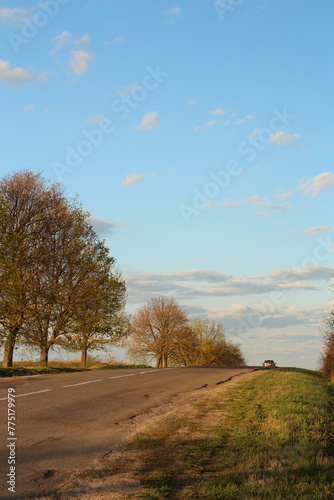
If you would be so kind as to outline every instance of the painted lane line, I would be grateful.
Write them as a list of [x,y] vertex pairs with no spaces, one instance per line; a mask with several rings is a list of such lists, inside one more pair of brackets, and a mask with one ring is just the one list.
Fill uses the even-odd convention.
[[127,377],[136,375],[134,374],[129,374],[125,375],[112,377],[109,377],[109,379],[115,379]]
[[[39,391],[23,394],[19,394],[15,395],[15,399],[19,397],[21,397],[37,394],[47,392],[53,390],[51,389],[47,389]],[[6,400],[9,398],[5,397],[7,398],[1,398],[0,401],[2,400]]]
[[89,381],[76,384],[74,384],[63,386],[61,387],[65,388],[78,386],[92,383],[102,381],[102,379],[96,379],[98,380],[93,380]]
[[150,371],[140,372],[140,374],[144,374],[158,372],[162,372],[162,373],[168,370],[172,370],[177,369],[177,367],[173,368],[163,368],[163,369]]

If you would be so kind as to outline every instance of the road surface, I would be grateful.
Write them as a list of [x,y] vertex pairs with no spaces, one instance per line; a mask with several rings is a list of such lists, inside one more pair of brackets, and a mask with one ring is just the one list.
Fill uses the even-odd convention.
[[[64,374],[6,378],[0,380],[0,499],[20,500],[54,487],[64,481],[69,474],[76,470],[90,467],[94,461],[117,447],[129,433],[129,427],[123,424],[132,420],[136,416],[158,407],[175,398],[205,387],[212,387],[227,380],[231,377],[259,369],[260,367],[175,367],[155,369],[115,369]],[[15,486],[12,491],[7,491],[14,482]],[[11,418],[8,430],[8,413]]]

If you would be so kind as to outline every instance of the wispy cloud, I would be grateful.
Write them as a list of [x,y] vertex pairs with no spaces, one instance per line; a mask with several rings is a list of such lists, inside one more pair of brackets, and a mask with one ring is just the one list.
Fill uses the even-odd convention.
[[95,232],[99,234],[112,234],[116,228],[117,228],[126,224],[122,222],[112,222],[106,219],[102,219],[93,217],[88,217],[88,221],[92,226]]
[[72,57],[70,60],[70,65],[72,69],[74,75],[80,75],[86,72],[90,63],[92,59],[92,55],[82,49],[80,49],[72,52]]
[[119,90],[118,93],[121,95],[130,95],[132,92],[134,90],[139,87],[140,87],[140,83],[139,82],[135,82],[135,83],[128,85]]
[[165,12],[165,17],[166,15],[168,19],[165,22],[165,24],[173,24],[176,20],[181,18],[182,14],[182,10],[178,7],[174,7],[166,11]]
[[78,37],[74,36],[71,32],[67,31],[63,31],[52,39],[53,47],[50,53],[53,54],[57,53],[59,50],[63,49],[68,46],[75,48],[82,48],[83,45],[87,44],[90,40],[88,33]]
[[248,136],[248,138],[252,138],[257,136],[261,131],[261,129],[259,128],[255,128]]
[[0,23],[14,27],[20,26],[27,22],[32,16],[33,8],[14,8],[2,7],[0,10]]
[[216,126],[218,122],[215,120],[211,120],[207,122],[204,126],[206,128],[208,128]]
[[195,100],[189,100],[187,103],[188,106],[192,106],[196,104],[198,102]]
[[292,195],[293,197],[293,191],[289,192],[287,192],[278,194],[277,197],[278,198],[284,200],[290,198]]
[[316,227],[312,227],[308,229],[305,230],[305,233],[308,234],[316,234],[328,232],[332,232],[333,230],[333,228],[328,226],[320,226]]
[[128,187],[137,183],[143,180],[144,176],[144,174],[142,173],[132,173],[126,175],[122,182],[123,187]]
[[288,146],[294,143],[300,138],[301,134],[297,133],[293,134],[289,134],[284,131],[280,130],[276,132],[270,137],[270,142],[276,144],[280,146]]
[[221,108],[217,108],[217,109],[209,111],[209,113],[215,116],[221,116],[227,113],[226,112],[225,110]]
[[116,37],[112,40],[103,42],[103,45],[108,46],[117,45],[125,42],[125,38],[121,36],[117,36],[119,37]]
[[87,119],[86,122],[92,125],[97,126],[95,125],[100,125],[106,118],[107,117],[103,114],[98,114],[93,117]]
[[211,208],[217,205],[220,205],[231,208],[236,208],[250,205],[254,207],[258,210],[257,215],[260,216],[267,216],[288,210],[289,207],[285,204],[279,203],[273,203],[264,198],[261,199],[258,195],[254,195],[243,200],[225,200],[221,202],[215,202],[213,201],[209,203],[208,207]]
[[25,106],[23,110],[26,113],[31,112],[35,109],[35,105],[34,104],[30,104],[30,105]]
[[334,174],[330,172],[326,172],[305,181],[306,180],[302,179],[298,187],[298,189],[302,190],[306,194],[314,197],[318,195],[326,188],[330,186],[334,185]]
[[245,122],[246,121],[254,118],[254,116],[250,114],[249,114],[244,117],[240,119],[235,123],[238,125],[239,125]]
[[0,59],[0,80],[12,86],[26,83],[34,79],[35,75],[31,72],[21,67],[14,67],[16,68],[11,67],[9,62]]
[[159,113],[155,111],[151,111],[151,112],[146,113],[142,119],[139,125],[135,127],[135,130],[139,132],[147,132],[151,131],[156,128],[160,121]]
[[184,299],[196,299],[200,297],[218,297],[244,295],[253,295],[265,294],[277,291],[287,293],[298,290],[313,291],[319,290],[317,283],[321,281],[330,282],[334,270],[334,266],[318,266],[306,265],[296,269],[279,269],[266,275],[246,276],[239,278],[215,271],[203,270],[195,270],[161,274],[151,273],[131,273],[127,279],[130,302],[144,302],[151,296],[157,294],[171,294],[179,300]]

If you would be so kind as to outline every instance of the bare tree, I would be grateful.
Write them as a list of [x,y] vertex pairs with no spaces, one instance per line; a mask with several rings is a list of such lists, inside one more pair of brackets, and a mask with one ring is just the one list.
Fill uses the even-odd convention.
[[167,298],[159,296],[155,296],[144,306],[139,309],[134,315],[131,327],[131,332],[127,344],[131,355],[137,354],[142,355],[150,355],[156,357],[156,367],[163,366],[168,367],[168,360],[176,350],[186,335],[188,319],[186,311],[183,310],[173,298]]

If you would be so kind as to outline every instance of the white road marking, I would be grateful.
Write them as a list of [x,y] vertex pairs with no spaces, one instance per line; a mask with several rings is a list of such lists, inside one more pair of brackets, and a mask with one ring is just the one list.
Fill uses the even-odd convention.
[[[17,394],[15,395],[15,399],[19,397],[27,396],[46,392],[53,390],[51,389],[46,389],[44,390],[39,391],[23,394]],[[0,401],[2,400],[6,400],[9,398],[7,397],[5,398],[1,398]]]
[[69,385],[63,386],[61,387],[65,388],[78,386],[92,383],[102,381],[102,379],[96,379],[98,380],[93,380],[89,381],[76,384]]
[[129,374],[127,375],[117,376],[113,377],[109,377],[109,379],[114,379],[126,377],[133,376],[136,374]]
[[164,368],[159,370],[155,370],[151,371],[153,370],[142,372],[140,372],[140,374],[153,373],[158,371],[163,372],[169,370],[173,370],[177,368],[178,367],[175,367],[171,368]]

